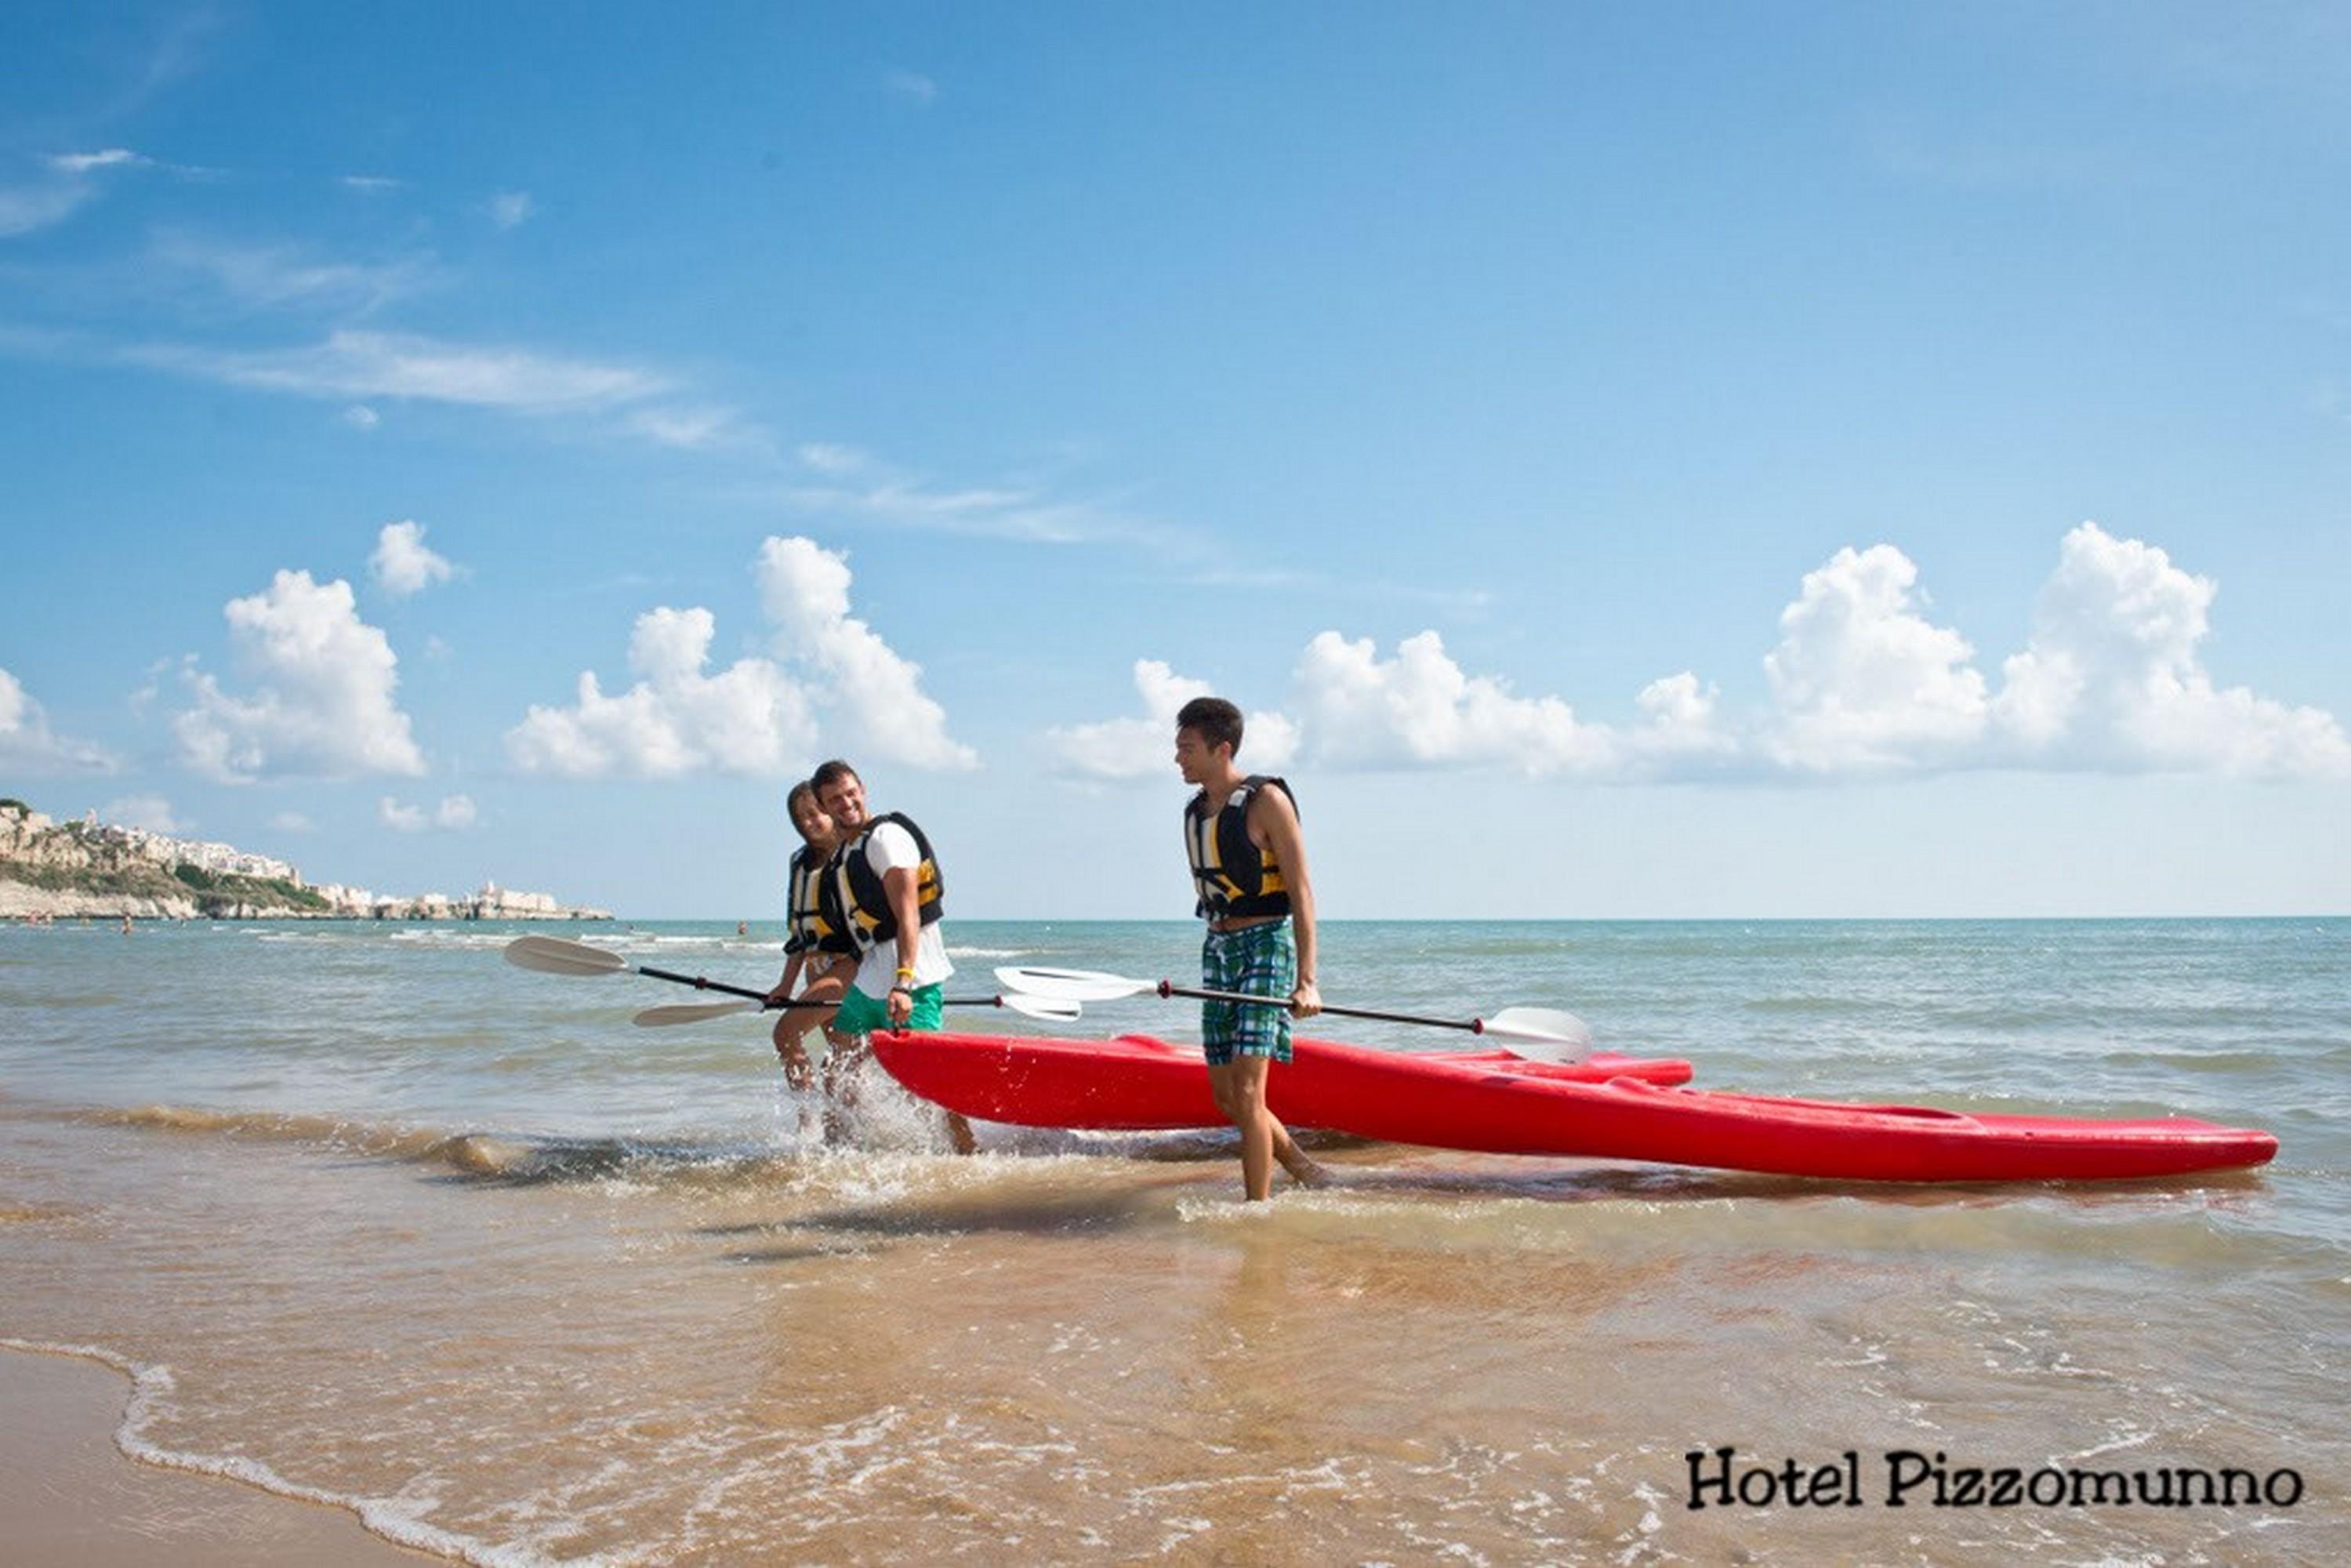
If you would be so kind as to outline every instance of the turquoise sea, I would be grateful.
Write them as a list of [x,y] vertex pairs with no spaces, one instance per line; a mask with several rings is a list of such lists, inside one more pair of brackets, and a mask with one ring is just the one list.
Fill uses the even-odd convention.
[[[852,1147],[823,1148],[753,1018],[641,1030],[629,1014],[686,993],[637,976],[559,979],[501,963],[502,944],[528,929],[588,940],[644,964],[764,988],[780,970],[774,926],[726,922],[563,926],[235,923],[0,928],[0,1338],[16,1350],[89,1354],[126,1370],[123,1447],[137,1457],[349,1506],[387,1537],[465,1562],[2003,1563],[2337,1562],[2351,1545],[2351,1427],[2340,1396],[2351,1340],[2351,920],[1330,924],[1322,970],[1329,1001],[1458,1018],[1519,1004],[1572,1009],[1608,1049],[1690,1059],[1701,1087],[1987,1111],[2199,1118],[2275,1132],[2273,1166],[2196,1180],[2074,1186],[1879,1187],[1587,1161],[1535,1161],[1326,1141],[1337,1186],[1245,1208],[1228,1136],[1086,1134],[983,1126],[979,1157],[950,1156],[933,1112],[872,1083]],[[2254,1505],[1886,1503],[1888,1454],[1960,1471],[2242,1469],[2273,1483]],[[1193,978],[1197,933],[1183,925],[949,922],[949,950],[974,989],[1001,963]],[[1859,1501],[1691,1506],[1690,1457],[1728,1447],[1741,1467],[1852,1465]],[[1186,1005],[1144,998],[1094,1006],[1070,1033],[1194,1035]],[[1316,1032],[1403,1050],[1458,1047],[1450,1032],[1333,1022]]]

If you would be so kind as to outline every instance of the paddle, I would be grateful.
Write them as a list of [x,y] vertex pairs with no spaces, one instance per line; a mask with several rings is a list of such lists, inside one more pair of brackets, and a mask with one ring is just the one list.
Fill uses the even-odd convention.
[[[690,1022],[736,1012],[758,1012],[770,1008],[831,1007],[831,1002],[768,1003],[765,992],[654,967],[633,965],[617,953],[580,943],[539,936],[523,936],[507,944],[503,952],[507,961],[522,967],[546,973],[579,977],[630,972],[747,999],[741,1002],[651,1009],[638,1015],[635,1022],[651,1027]],[[1073,998],[1023,995],[944,1000],[946,1006],[1001,1006],[1040,1019],[1071,1022],[1081,1015]]]
[[[1458,1030],[1513,1042],[1508,1049],[1527,1059],[1552,1061],[1581,1061],[1592,1054],[1592,1035],[1587,1026],[1572,1013],[1557,1009],[1520,1007],[1507,1008],[1489,1018],[1473,1018],[1466,1021],[1328,1005],[1321,1010],[1337,1016]],[[1287,1007],[1287,999],[1175,987],[1170,981],[1134,980],[1101,972],[1045,967],[999,967],[996,977],[1011,990],[1076,1002],[1104,1001],[1144,993],[1261,1006]]]
[[[671,1005],[645,1009],[634,1015],[632,1021],[641,1027],[663,1027],[692,1023],[726,1016],[753,1013],[779,1009],[828,1008],[838,1005],[836,1000],[796,1001],[778,1004],[747,1001]],[[1081,1017],[1081,1007],[1074,1001],[1023,994],[1005,994],[988,997],[943,1000],[942,1006],[968,1007],[990,1006],[1005,1008],[1029,1017],[1053,1021],[1074,1022]]]

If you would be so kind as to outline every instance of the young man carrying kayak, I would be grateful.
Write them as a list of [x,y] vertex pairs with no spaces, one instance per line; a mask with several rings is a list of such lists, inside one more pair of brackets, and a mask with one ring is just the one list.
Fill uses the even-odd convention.
[[1177,714],[1175,759],[1184,779],[1200,789],[1185,807],[1183,827],[1200,914],[1207,922],[1202,958],[1203,988],[1266,997],[1267,1004],[1204,1001],[1201,1030],[1211,1087],[1217,1105],[1240,1132],[1245,1196],[1249,1202],[1269,1198],[1276,1162],[1303,1185],[1318,1185],[1327,1177],[1296,1145],[1265,1103],[1270,1064],[1291,1061],[1290,1019],[1312,1017],[1322,1007],[1315,981],[1317,946],[1314,906],[1298,814],[1287,783],[1277,778],[1243,774],[1235,759],[1243,737],[1243,716],[1229,701],[1206,696],[1187,703]]
[[[942,1026],[943,983],[954,973],[940,928],[944,883],[935,852],[922,830],[903,813],[871,814],[860,778],[847,762],[837,759],[821,764],[813,776],[818,803],[831,820],[839,841],[820,881],[820,912],[825,924],[849,936],[858,956],[858,967],[835,1015],[832,1030],[854,1042],[827,1058],[827,1092],[845,1087],[850,1059],[865,1054],[865,1038],[879,1030],[938,1030]],[[976,1146],[969,1123],[951,1110],[946,1114],[950,1140],[958,1154],[971,1154]]]

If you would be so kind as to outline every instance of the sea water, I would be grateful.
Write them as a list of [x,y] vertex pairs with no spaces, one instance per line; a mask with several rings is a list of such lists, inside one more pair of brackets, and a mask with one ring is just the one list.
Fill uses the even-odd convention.
[[[1575,1010],[1608,1050],[1689,1058],[1703,1087],[1989,1111],[2134,1117],[2179,1113],[2275,1132],[2278,1161],[2256,1172],[2115,1185],[1901,1187],[1328,1143],[1335,1186],[1243,1207],[1229,1134],[1102,1135],[983,1126],[977,1158],[950,1155],[935,1112],[870,1082],[847,1145],[825,1146],[814,1106],[784,1088],[761,1019],[642,1030],[629,1014],[686,993],[637,976],[559,979],[499,961],[512,935],[549,928],[649,965],[764,988],[781,969],[772,927],[205,923],[0,929],[0,1341],[108,1359],[133,1375],[121,1440],[132,1455],[348,1506],[387,1537],[468,1562],[1993,1563],[2339,1562],[2351,1548],[2351,920],[1586,924],[1330,924],[1320,969],[1328,1000],[1455,1019],[1526,1004]],[[951,995],[987,993],[999,963],[1192,978],[1198,936],[1180,924],[950,924]],[[1998,1475],[2180,1471],[2258,1477],[2261,1499],[2182,1507],[1989,1498]],[[1197,1036],[1186,1005],[1145,997],[1092,1006],[1076,1032]],[[1445,1030],[1330,1022],[1317,1031],[1404,1051],[1465,1044]],[[1895,1455],[1939,1471],[1890,1507]],[[950,1021],[999,1033],[1050,1027],[976,1011]],[[1785,1481],[1850,1472],[1852,1500]]]

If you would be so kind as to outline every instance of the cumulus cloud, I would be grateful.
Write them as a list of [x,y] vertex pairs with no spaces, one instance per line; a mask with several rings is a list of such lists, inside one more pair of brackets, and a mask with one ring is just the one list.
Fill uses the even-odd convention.
[[824,549],[808,538],[768,538],[762,545],[757,569],[763,605],[775,631],[777,650],[812,667],[829,689],[830,700],[859,748],[875,756],[927,768],[967,768],[977,766],[977,753],[947,737],[945,709],[920,688],[921,667],[895,653],[865,622],[850,614],[851,575],[845,555]]
[[191,668],[185,675],[196,701],[172,722],[183,762],[202,774],[226,782],[246,782],[267,774],[343,778],[373,773],[417,775],[426,770],[407,716],[396,706],[397,660],[382,631],[360,620],[350,585],[340,579],[319,585],[305,571],[279,570],[265,591],[232,601],[225,607],[235,664],[255,685],[249,695],[231,695],[214,677]]
[[977,755],[947,735],[945,710],[921,689],[920,666],[897,654],[868,623],[851,613],[851,576],[845,558],[803,538],[769,538],[753,564],[776,658],[745,657],[716,676],[705,673],[716,622],[708,609],[660,607],[637,618],[628,658],[638,682],[620,695],[607,695],[592,671],[580,675],[574,705],[565,707],[534,706],[506,738],[509,753],[523,768],[580,777],[611,773],[674,777],[711,769],[779,778],[810,766],[819,743],[819,709],[838,722],[848,745],[828,735],[826,746],[933,769],[976,767]]
[[379,585],[395,598],[406,598],[434,583],[450,580],[456,570],[451,562],[422,543],[425,528],[411,519],[386,523],[380,531],[378,543],[370,559],[370,568]]
[[2313,707],[2291,707],[2241,687],[2219,689],[2199,658],[2218,585],[2173,565],[2166,550],[2138,540],[2116,538],[2086,521],[2064,538],[2057,568],[2039,596],[2029,646],[2002,664],[2004,683],[1991,710],[2017,756],[2050,764],[2123,770],[2188,770],[2246,776],[2341,777],[2351,773],[2351,741],[2335,717]]
[[716,622],[707,609],[663,607],[641,614],[632,634],[628,665],[642,678],[620,695],[605,695],[593,671],[579,675],[575,704],[568,708],[534,706],[506,738],[509,754],[522,769],[576,777],[619,773],[661,779],[709,770],[776,778],[807,766],[817,737],[809,694],[789,674],[767,659],[746,657],[716,674],[705,673]]
[[477,820],[477,810],[469,797],[459,794],[444,798],[430,814],[422,807],[405,804],[390,796],[380,798],[378,814],[382,824],[398,831],[414,833],[436,827],[445,830],[458,830],[471,825]]
[[173,835],[189,831],[194,824],[177,818],[168,800],[156,794],[140,794],[115,800],[99,808],[99,818],[103,822],[140,828],[160,834]]
[[1970,664],[1975,650],[1958,632],[1933,625],[1918,612],[1917,568],[1901,550],[1884,543],[1861,551],[1848,547],[1803,578],[1799,598],[1781,614],[1782,641],[1763,662],[1779,714],[1765,746],[1771,758],[1792,769],[1817,773],[1863,772],[1959,759],[1986,729],[1989,707],[1984,677]]
[[35,776],[112,772],[119,766],[112,755],[96,745],[57,735],[50,727],[45,711],[9,671],[0,667],[0,771]]
[[1499,677],[1468,675],[1446,652],[1439,633],[1428,630],[1401,642],[1394,658],[1382,660],[1372,639],[1351,640],[1327,630],[1310,642],[1293,674],[1300,724],[1316,756],[1340,768],[1500,767],[1534,776],[1596,770],[1611,758],[1614,744],[1605,730],[1579,724],[1568,704],[1555,696],[1519,697]]
[[[2056,570],[2041,593],[2029,646],[2002,664],[2003,685],[1993,694],[1965,636],[1929,619],[1917,565],[1891,544],[1844,549],[1804,578],[1780,619],[1781,640],[1761,660],[1770,700],[1751,715],[1725,715],[1718,689],[1687,670],[1649,682],[1633,700],[1637,717],[1623,726],[1583,722],[1562,697],[1517,695],[1501,678],[1465,672],[1432,630],[1406,639],[1386,658],[1373,642],[1326,630],[1309,642],[1295,668],[1286,714],[1251,716],[1250,726],[1316,767],[1335,769],[1489,768],[1604,781],[1774,777],[1825,780],[1970,768],[2056,768],[2283,778],[2351,778],[2351,739],[2333,715],[2217,685],[2199,660],[2216,586],[2173,565],[2163,549],[2084,524],[2065,538]],[[1205,687],[1149,659],[1134,666],[1144,716],[1050,729],[1048,747],[1064,771],[1100,779],[1151,779],[1162,771],[1175,708]]]
[[[1176,674],[1165,662],[1144,658],[1134,664],[1133,679],[1144,709],[1142,716],[1050,729],[1048,747],[1061,770],[1081,777],[1120,781],[1172,776],[1176,717],[1182,706],[1196,697],[1214,695],[1207,683]],[[1296,726],[1279,711],[1245,714],[1242,752],[1248,771],[1278,771],[1296,758],[1298,737]]]

